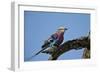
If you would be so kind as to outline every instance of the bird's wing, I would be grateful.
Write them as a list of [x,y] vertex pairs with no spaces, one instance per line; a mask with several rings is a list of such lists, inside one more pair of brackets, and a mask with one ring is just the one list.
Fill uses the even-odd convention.
[[50,42],[47,41],[46,43],[45,41],[41,48],[48,48],[50,43]]
[[44,45],[43,43],[42,48],[47,48],[51,45],[50,44],[54,42],[58,37],[57,33],[53,34],[52,34],[48,40],[47,39],[45,43],[44,41]]

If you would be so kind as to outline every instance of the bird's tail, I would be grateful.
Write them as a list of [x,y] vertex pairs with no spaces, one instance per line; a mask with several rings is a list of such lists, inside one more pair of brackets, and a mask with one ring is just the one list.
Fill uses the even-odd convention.
[[38,52],[34,55],[33,55],[29,58],[27,59],[28,61],[35,57],[39,54],[44,50],[46,49],[44,48]]

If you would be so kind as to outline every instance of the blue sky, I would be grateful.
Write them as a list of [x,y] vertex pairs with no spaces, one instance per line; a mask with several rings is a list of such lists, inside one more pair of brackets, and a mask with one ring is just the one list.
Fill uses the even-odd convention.
[[[82,36],[83,36],[87,35],[90,30],[90,14],[78,13],[69,13],[53,12],[41,12],[37,11],[39,12],[33,11],[24,11],[24,35],[25,33],[24,38],[24,60],[27,61],[27,59],[36,53],[40,50],[41,50],[41,47],[44,42],[44,40],[48,39],[48,37],[56,31],[57,31],[57,30],[60,26],[64,26],[65,27],[69,29],[65,32],[64,37],[64,41],[70,40],[81,37]],[[83,49],[79,50],[72,50],[68,52],[67,52],[59,57],[59,60],[63,60],[76,59],[81,59],[81,57],[83,53]],[[48,60],[49,55],[41,53],[39,55],[34,58],[31,59],[31,61],[43,61]]]

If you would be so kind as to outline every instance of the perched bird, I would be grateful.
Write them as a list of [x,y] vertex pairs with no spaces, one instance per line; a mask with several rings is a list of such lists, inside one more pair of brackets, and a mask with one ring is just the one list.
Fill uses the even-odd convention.
[[63,41],[64,39],[64,34],[67,29],[68,31],[68,29],[63,27],[59,27],[57,31],[49,37],[50,38],[46,40],[42,46],[42,49],[45,49],[41,52],[44,53],[49,53],[50,54],[56,50],[60,45]]
[[68,29],[63,27],[59,27],[55,33],[50,36],[47,40],[46,39],[44,43],[41,47],[42,49],[33,56],[32,57],[36,56],[37,55],[42,52],[42,53],[46,53],[50,54],[56,50],[60,45],[63,41],[64,39],[64,34],[67,29],[68,31]]

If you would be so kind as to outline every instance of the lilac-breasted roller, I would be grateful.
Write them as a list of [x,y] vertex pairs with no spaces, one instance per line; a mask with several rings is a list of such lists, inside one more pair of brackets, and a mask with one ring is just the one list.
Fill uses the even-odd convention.
[[[42,48],[47,50],[42,51],[44,52],[42,53],[51,53],[60,46],[61,42],[62,43],[64,39],[64,34],[67,29],[68,28],[60,27],[59,28],[57,31],[58,32],[56,32],[52,35],[51,35],[49,39],[45,41],[45,42],[42,46]],[[48,48],[49,46],[50,48]],[[45,48],[47,48],[49,49],[47,49]]]
[[36,56],[37,55],[42,52],[43,53],[49,53],[50,54],[51,53],[60,46],[64,39],[64,34],[67,29],[68,31],[68,29],[63,27],[59,27],[57,31],[48,38],[44,43],[41,48],[43,48],[33,56],[32,57]]

